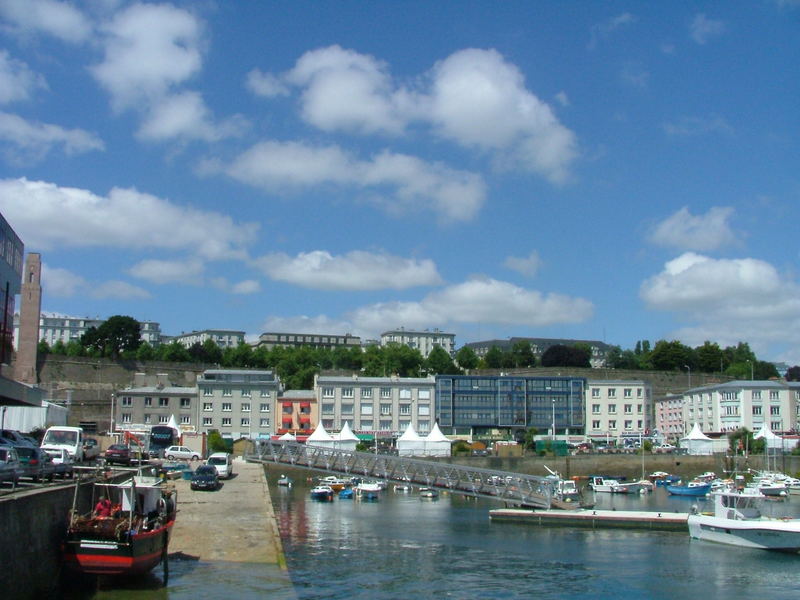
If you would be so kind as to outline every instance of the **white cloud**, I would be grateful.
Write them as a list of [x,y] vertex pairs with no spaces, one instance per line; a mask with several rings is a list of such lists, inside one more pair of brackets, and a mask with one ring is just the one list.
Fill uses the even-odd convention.
[[731,134],[734,130],[723,117],[715,116],[709,118],[689,117],[684,116],[677,119],[676,121],[664,123],[662,127],[667,134],[671,136],[680,136],[687,137],[697,135],[704,135],[710,133],[718,133]]
[[729,345],[744,340],[764,352],[778,344],[788,344],[794,357],[800,357],[800,286],[780,273],[769,263],[754,258],[734,259],[715,259],[692,253],[687,253],[665,264],[662,272],[644,281],[640,289],[640,296],[649,308],[675,313],[692,324],[681,328],[672,335],[692,345],[700,345],[704,339],[712,339],[723,345]]
[[295,66],[286,76],[287,82],[304,88],[302,110],[303,116],[308,122],[325,131],[343,130],[358,133],[386,132],[392,134],[401,133],[404,127],[404,120],[398,108],[404,93],[394,91],[386,65],[369,56],[335,46],[308,51],[297,62]]
[[291,257],[281,253],[270,254],[257,260],[256,264],[266,275],[275,280],[284,281],[303,287],[328,290],[358,290],[403,289],[411,287],[437,285],[442,282],[433,261],[408,259],[384,254],[376,254],[363,251],[353,251],[341,256],[334,256],[325,251],[312,251]]
[[556,93],[555,98],[559,103],[562,106],[566,107],[570,105],[570,101],[568,95],[563,91]]
[[38,90],[46,90],[48,86],[43,76],[30,70],[26,63],[13,58],[4,50],[0,50],[0,105],[16,101],[27,100]]
[[504,266],[509,269],[516,271],[527,277],[534,277],[538,272],[542,264],[542,261],[537,251],[533,251],[526,257],[518,257],[510,256],[505,259]]
[[[387,65],[373,57],[333,46],[306,52],[280,81],[302,88],[302,114],[306,121],[323,130],[365,134],[402,135],[412,121],[430,125],[438,135],[462,146],[490,153],[498,167],[517,168],[540,174],[556,184],[566,180],[572,163],[578,154],[576,136],[558,121],[551,108],[526,89],[523,76],[516,66],[508,62],[495,50],[471,49],[461,50],[440,61],[411,87],[405,87],[393,81]],[[272,94],[281,89],[274,78],[267,79],[266,93]],[[567,96],[563,95],[557,101],[564,102]]]
[[261,291],[261,287],[258,281],[254,280],[243,280],[233,285],[231,289],[231,293],[239,295],[247,295],[257,293]]
[[261,324],[261,329],[255,337],[261,333],[266,332],[316,333],[322,333],[339,334],[342,332],[350,333],[354,335],[360,335],[353,330],[352,324],[346,321],[332,319],[324,315],[312,317],[303,315],[291,317],[270,316]]
[[245,85],[247,89],[257,96],[269,98],[289,95],[289,88],[280,78],[272,74],[263,72],[258,69],[253,69],[248,73]]
[[255,240],[257,224],[237,224],[229,217],[218,213],[180,206],[163,199],[131,189],[113,189],[106,198],[82,189],[62,187],[45,182],[22,179],[0,180],[0,196],[3,200],[3,214],[12,223],[27,247],[46,250],[68,247],[100,246],[107,248],[150,250],[154,249],[192,252],[203,258],[214,260],[245,257],[244,247]]
[[160,284],[177,283],[189,285],[201,285],[204,281],[204,266],[202,262],[196,259],[182,260],[172,260],[150,259],[139,262],[129,269],[129,273],[138,278],[146,280],[152,283]]
[[499,161],[507,166],[513,166],[536,172],[556,183],[566,181],[570,165],[577,155],[577,144],[574,134],[558,121],[550,107],[526,89],[522,73],[494,50],[467,49],[455,53],[435,66],[431,73],[432,91],[427,101],[430,107],[430,117],[440,135],[465,146],[500,152]]
[[337,146],[315,147],[296,142],[267,141],[256,145],[235,159],[226,171],[232,178],[269,191],[301,189],[328,184],[360,188],[370,193],[369,199],[377,202],[392,212],[403,212],[409,210],[431,209],[447,221],[469,220],[475,216],[484,202],[486,191],[482,178],[472,173],[454,170],[438,163],[429,164],[415,157],[387,152],[380,153],[370,161],[360,161]]
[[527,290],[509,283],[488,278],[482,279],[476,278],[431,293],[418,302],[396,302],[380,303],[360,308],[348,316],[348,320],[369,331],[379,331],[389,323],[400,323],[410,327],[440,326],[444,323],[467,323],[500,324],[523,326],[544,326],[562,323],[577,323],[589,319],[593,312],[593,304],[587,300],[556,294],[546,294],[533,290]]
[[624,26],[636,22],[636,16],[626,12],[596,24],[591,27],[590,36],[590,40],[588,46],[590,49],[594,49],[600,41],[608,39],[615,31]]
[[2,151],[9,161],[16,163],[32,163],[43,159],[57,146],[61,147],[66,155],[80,154],[96,150],[103,150],[105,146],[102,140],[94,134],[80,129],[69,130],[53,124],[29,122],[14,114],[0,112],[0,141],[8,143]]
[[209,110],[199,93],[186,91],[178,94],[166,96],[152,106],[136,135],[143,140],[160,141],[178,138],[193,140],[217,141],[224,138],[240,135],[246,126],[246,121],[240,117],[234,117],[221,123],[215,123]]
[[147,299],[151,297],[150,293],[143,289],[126,282],[117,280],[111,280],[104,282],[90,282],[81,276],[66,269],[50,267],[47,263],[42,263],[42,273],[41,280],[44,293],[49,297],[71,297],[79,295],[97,299]]
[[684,250],[710,251],[736,242],[736,236],[730,227],[729,222],[735,210],[730,207],[711,207],[705,215],[692,215],[686,206],[657,225],[650,234],[649,238],[652,243],[662,246],[678,248]]
[[702,45],[709,41],[709,40],[722,34],[725,32],[725,26],[722,21],[707,18],[705,14],[699,13],[693,19],[689,26],[690,36],[695,42]]
[[183,83],[200,71],[202,64],[202,27],[199,21],[188,12],[169,5],[135,4],[115,15],[111,21],[103,26],[105,53],[104,61],[92,67],[91,72],[102,86],[112,95],[113,105],[119,110],[138,106],[141,102],[149,103],[164,96],[175,86]]
[[77,9],[69,3],[52,0],[1,0],[0,5],[0,15],[6,22],[11,24],[11,30],[20,35],[28,35],[41,32],[51,35],[67,42],[77,43],[87,40],[92,32],[92,26],[88,19]]

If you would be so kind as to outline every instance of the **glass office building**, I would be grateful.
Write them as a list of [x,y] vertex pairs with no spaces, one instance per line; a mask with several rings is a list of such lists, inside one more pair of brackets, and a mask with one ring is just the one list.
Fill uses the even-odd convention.
[[489,376],[469,375],[460,376],[440,375],[436,379],[436,415],[440,429],[447,435],[471,435],[475,437],[482,437],[492,430],[505,430],[513,436],[531,427],[536,428],[540,434],[562,435],[581,434],[585,431],[584,393],[587,379],[576,377]]

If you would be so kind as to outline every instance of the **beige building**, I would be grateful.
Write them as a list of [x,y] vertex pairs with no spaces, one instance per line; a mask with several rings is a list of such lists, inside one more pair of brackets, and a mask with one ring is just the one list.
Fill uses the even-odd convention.
[[585,406],[586,414],[586,436],[599,441],[620,441],[625,439],[651,435],[653,427],[653,401],[652,386],[647,382],[635,380],[591,380],[587,382]]
[[453,357],[455,350],[455,334],[442,332],[438,329],[420,331],[410,330],[401,328],[381,333],[380,346],[385,346],[392,343],[395,343],[408,346],[413,349],[419,350],[423,358],[427,358],[431,351],[437,346],[442,348],[447,352],[449,356]]
[[237,346],[245,341],[245,332],[241,331],[225,330],[210,330],[194,331],[170,337],[170,340],[179,343],[188,349],[197,343],[202,344],[209,340],[213,341],[216,345],[222,348],[233,347]]
[[327,431],[339,431],[347,421],[355,433],[391,436],[402,434],[410,423],[421,436],[430,433],[434,420],[435,377],[417,378],[342,376],[327,376],[319,375],[315,377],[314,390],[320,413],[320,420]]
[[341,335],[327,334],[292,333],[277,333],[269,332],[260,334],[258,341],[252,345],[256,348],[263,347],[270,350],[276,347],[289,347],[310,346],[316,348],[331,348],[341,347],[350,348],[354,347],[361,348],[361,341],[359,337],[348,334]]

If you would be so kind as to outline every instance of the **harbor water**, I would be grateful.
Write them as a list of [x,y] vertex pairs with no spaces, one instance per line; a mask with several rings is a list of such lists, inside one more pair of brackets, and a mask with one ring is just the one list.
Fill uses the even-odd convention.
[[[299,475],[291,489],[275,485],[279,474],[268,470],[270,491],[288,565],[288,574],[271,565],[171,561],[168,587],[158,588],[160,569],[156,569],[150,581],[132,587],[101,590],[85,597],[116,598],[296,598],[300,600],[431,598],[467,599],[580,598],[690,598],[796,598],[800,582],[800,556],[730,547],[693,540],[685,533],[605,529],[598,530],[490,522],[489,509],[501,506],[497,502],[442,493],[436,500],[422,499],[415,493],[397,493],[390,486],[375,503],[355,500],[314,501],[308,493],[313,484]],[[653,493],[639,496],[596,494],[596,508],[688,512],[693,504],[704,510],[704,500],[670,497],[662,487]],[[800,515],[800,495],[780,504]]]

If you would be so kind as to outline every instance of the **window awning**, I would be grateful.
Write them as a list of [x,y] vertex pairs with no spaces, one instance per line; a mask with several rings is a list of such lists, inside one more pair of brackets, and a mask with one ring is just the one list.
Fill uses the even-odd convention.
[[291,408],[293,404],[291,401],[284,401],[281,403],[284,408],[288,408],[287,407]]
[[309,423],[311,419],[310,420],[310,416],[305,415],[301,415],[299,419],[301,423]]
[[282,419],[282,423],[287,424],[287,423],[290,424],[294,421],[293,420],[291,417],[283,417]]
[[311,406],[311,402],[307,401],[301,401],[299,404],[301,408],[308,408]]

